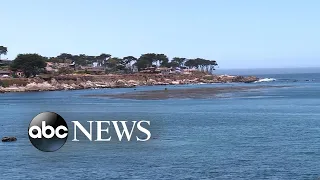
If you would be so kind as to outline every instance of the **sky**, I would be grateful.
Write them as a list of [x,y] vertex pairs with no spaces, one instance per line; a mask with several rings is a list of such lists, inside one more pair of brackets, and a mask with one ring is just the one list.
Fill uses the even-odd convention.
[[13,59],[20,53],[37,53],[44,56],[56,56],[62,53],[96,55],[107,53],[115,57],[121,57],[131,55],[138,57],[144,53],[164,53],[171,58],[176,57],[195,58],[199,57],[217,61],[220,69],[249,68],[276,68],[299,67],[320,67],[320,1],[316,0],[240,0],[119,0],[56,0],[52,1],[34,0],[27,1],[23,0],[12,0],[8,1],[1,1],[0,6],[0,45],[8,47],[8,55],[1,58]]

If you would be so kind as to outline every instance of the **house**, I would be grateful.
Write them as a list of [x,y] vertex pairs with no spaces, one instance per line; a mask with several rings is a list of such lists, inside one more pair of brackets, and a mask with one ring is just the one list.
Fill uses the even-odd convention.
[[0,70],[0,77],[8,77],[12,74],[11,73],[10,71]]

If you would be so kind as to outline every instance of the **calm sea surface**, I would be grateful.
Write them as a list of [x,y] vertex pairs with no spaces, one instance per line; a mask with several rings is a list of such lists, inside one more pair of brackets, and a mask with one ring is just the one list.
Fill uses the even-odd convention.
[[[230,84],[167,86],[168,89],[219,86],[253,86],[258,84],[277,85],[287,85],[292,87],[280,88],[270,88],[237,93],[221,94],[219,98],[203,99],[136,100],[85,97],[82,95],[130,92],[134,89],[108,89],[50,92],[0,94],[0,137],[7,136],[16,136],[19,141],[10,143],[0,143],[0,179],[289,179],[316,179],[320,177],[320,74],[310,73],[308,74],[265,74],[260,77],[277,79],[276,81],[251,84]],[[89,120],[151,120],[151,127],[152,139],[147,142],[90,142],[84,138],[79,142],[71,142],[73,134],[69,133],[69,138],[66,144],[58,151],[51,153],[42,152],[33,147],[29,141],[27,131],[31,119],[39,113],[45,111],[51,111],[56,112],[66,119],[70,130],[72,120],[77,120],[84,124]],[[148,90],[161,89],[165,87],[138,87],[137,90]]]

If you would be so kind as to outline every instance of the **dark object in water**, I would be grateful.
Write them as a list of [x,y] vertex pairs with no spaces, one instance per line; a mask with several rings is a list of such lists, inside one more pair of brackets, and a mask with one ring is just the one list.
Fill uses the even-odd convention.
[[10,142],[17,141],[17,138],[15,137],[3,137],[2,140],[2,142]]
[[165,88],[164,90],[167,91],[169,89]]

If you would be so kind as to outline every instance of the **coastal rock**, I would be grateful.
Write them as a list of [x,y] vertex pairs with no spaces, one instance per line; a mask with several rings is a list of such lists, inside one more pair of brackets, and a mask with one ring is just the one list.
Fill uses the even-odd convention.
[[174,85],[179,85],[181,83],[178,81],[172,81],[171,84]]
[[24,92],[25,91],[25,87],[19,87],[15,85],[14,85],[4,88],[3,87],[1,91],[5,93],[6,92]]
[[169,84],[173,81],[170,79],[166,79],[168,78],[164,79],[164,83],[169,83]]
[[133,80],[129,80],[127,83],[132,86],[138,86],[139,84],[137,81]]
[[2,142],[10,142],[17,141],[17,138],[15,137],[3,137],[2,140]]
[[147,81],[147,85],[156,85],[157,83],[157,81],[153,79],[148,79]]
[[34,83],[30,83],[26,85],[25,89],[28,91],[46,91],[55,90],[55,87],[48,83],[49,82],[38,83],[32,82]]
[[[225,75],[221,75],[217,77],[217,81],[219,82],[226,83],[233,82],[234,81],[236,77],[234,76]],[[238,82],[237,80],[236,82]]]
[[236,76],[233,80],[233,82],[238,82],[251,83],[256,81],[259,80],[257,77],[251,76],[247,77],[241,76]]
[[201,79],[197,82],[203,83],[207,83],[207,80],[203,79]]
[[88,82],[82,82],[78,85],[84,89],[91,88],[92,84],[92,82],[90,81],[86,81]]
[[31,79],[30,77],[28,80],[29,83],[35,82],[36,83],[42,83],[46,81],[42,78],[38,77],[34,77],[34,78]]
[[117,86],[126,87],[127,85],[126,81],[121,79],[120,79],[116,81],[115,84]]
[[51,85],[56,86],[59,84],[57,80],[53,78],[51,80]]
[[96,87],[94,83],[90,81],[88,81],[83,84],[86,88],[95,88]]
[[14,78],[9,80],[6,87],[0,87],[0,93],[13,92],[38,91],[66,90],[84,89],[95,88],[122,88],[147,85],[169,85],[192,84],[215,83],[238,82],[249,83],[254,82],[258,80],[258,78],[252,76],[248,77],[241,76],[217,75],[209,75],[204,73],[198,72],[200,73],[184,74],[169,74],[165,75],[159,74],[126,74],[116,75],[112,74],[106,75],[65,75],[53,76],[53,75],[41,77],[43,76],[32,78]]

